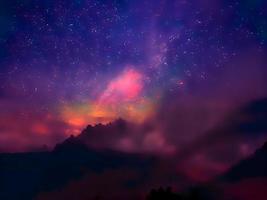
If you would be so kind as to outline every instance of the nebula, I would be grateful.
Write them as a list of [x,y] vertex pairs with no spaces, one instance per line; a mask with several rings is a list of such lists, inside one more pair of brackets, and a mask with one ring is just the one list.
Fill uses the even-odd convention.
[[106,124],[115,120],[118,118],[123,118],[134,122],[141,123],[150,116],[151,116],[156,105],[151,98],[145,97],[143,95],[144,80],[143,75],[139,72],[135,70],[130,68],[126,68],[125,70],[113,79],[110,80],[106,87],[93,102],[88,99],[88,102],[82,103],[79,105],[67,105],[63,107],[62,112],[62,117],[65,122],[76,127],[78,131],[83,128],[89,124],[93,125],[99,123]]

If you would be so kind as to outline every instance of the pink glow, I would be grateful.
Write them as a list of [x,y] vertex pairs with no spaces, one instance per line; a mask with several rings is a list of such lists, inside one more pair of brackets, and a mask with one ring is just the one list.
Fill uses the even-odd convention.
[[100,103],[115,103],[129,101],[134,100],[139,97],[140,94],[143,88],[143,81],[142,83],[143,76],[141,73],[133,69],[127,69],[123,72],[117,77],[115,79],[111,80],[106,89],[103,93],[100,98]]

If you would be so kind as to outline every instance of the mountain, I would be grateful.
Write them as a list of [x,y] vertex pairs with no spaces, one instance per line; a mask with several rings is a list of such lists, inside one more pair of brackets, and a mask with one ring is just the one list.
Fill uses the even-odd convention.
[[222,196],[224,200],[232,199],[243,200],[249,200],[254,199],[261,200],[265,200],[267,195],[266,190],[267,192],[267,142],[252,155],[246,159],[241,161],[230,169],[216,180],[216,183],[220,185],[221,191],[223,191]]
[[75,137],[73,136],[71,137],[65,142],[56,146],[56,149],[65,145],[68,143],[70,144],[71,142],[76,144],[87,146],[92,148],[101,150],[106,149],[116,149],[113,145],[117,143],[118,140],[126,136],[130,133],[133,126],[131,123],[123,119],[120,118],[116,120],[105,125],[101,124],[98,124],[94,126],[90,125],[87,126],[80,134]]
[[[113,198],[117,194],[124,196],[120,199],[130,199],[129,195],[133,199],[141,199],[134,196],[149,191],[153,184],[170,182],[169,181],[177,182],[178,178],[171,166],[169,168],[167,162],[161,162],[161,160],[151,155],[129,153],[125,153],[108,149],[100,149],[89,147],[87,143],[88,134],[99,135],[102,133],[109,134],[122,134],[129,125],[126,121],[120,119],[112,123],[105,125],[88,126],[79,136],[71,136],[62,142],[56,145],[53,151],[21,153],[4,153],[0,154],[0,199],[11,200],[50,199],[77,199],[77,195],[81,199],[95,199],[99,194],[103,194]],[[180,181],[185,181],[180,177]]]
[[[179,184],[185,187],[192,183],[183,175],[177,173],[177,160],[183,158],[182,153],[177,159],[157,157],[148,154],[128,153],[112,150],[117,139],[123,137],[134,129],[134,125],[122,119],[119,119],[106,125],[99,124],[95,126],[88,125],[78,136],[71,136],[62,142],[56,145],[52,151],[21,153],[4,153],[0,154],[0,199],[11,200],[28,200],[32,199],[43,200],[63,199],[66,200],[77,199],[82,200],[99,199],[103,196],[107,199],[126,199],[130,200],[143,199],[144,195],[152,188],[156,188],[159,186],[172,186],[176,189]],[[243,196],[248,196],[252,199],[264,199],[265,188],[267,181],[267,141],[263,146],[247,159],[241,161],[217,179],[214,184],[223,183],[223,189],[227,195],[231,196],[238,195],[243,197],[233,199],[247,199]],[[188,156],[202,148],[217,141],[221,144],[228,144],[220,136],[227,134],[226,139],[233,137],[234,133],[252,140],[255,135],[260,136],[267,130],[266,122],[267,116],[267,99],[254,102],[238,112],[225,123],[216,131],[194,144],[198,148],[189,147],[189,152],[183,154]],[[250,188],[255,186],[256,184],[257,188],[253,190],[243,190],[243,188]],[[259,194],[258,198],[251,197],[250,194]],[[242,191],[237,194],[233,194],[237,191]],[[219,152],[214,152],[217,156]],[[242,192],[251,192],[249,194]]]
[[194,185],[179,193],[172,192],[170,188],[165,189],[163,188],[156,189],[152,189],[148,196],[148,200],[162,200],[166,199],[179,200],[250,200],[254,199],[261,200],[265,200],[267,195],[266,190],[267,192],[267,142],[252,155],[246,159],[241,161],[236,165],[226,172],[214,180]]
[[265,144],[252,155],[248,158],[241,161],[236,165],[231,168],[231,169],[221,176],[220,175],[219,180],[229,182],[235,182],[250,178],[267,178],[267,142],[265,142]]

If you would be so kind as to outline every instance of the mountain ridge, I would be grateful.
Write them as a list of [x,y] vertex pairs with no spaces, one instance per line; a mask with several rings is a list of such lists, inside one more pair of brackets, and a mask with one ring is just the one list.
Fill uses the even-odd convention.
[[267,178],[267,140],[262,146],[262,147],[256,150],[253,154],[246,158],[240,161],[235,165],[233,166],[226,172],[222,175],[218,177],[218,180],[225,182],[234,182],[249,178],[259,178],[257,177],[263,178]]

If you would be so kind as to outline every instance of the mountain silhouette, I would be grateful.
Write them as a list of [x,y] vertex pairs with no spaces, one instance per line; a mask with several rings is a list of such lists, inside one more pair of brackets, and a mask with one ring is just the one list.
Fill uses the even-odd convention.
[[245,159],[241,161],[230,169],[226,173],[219,177],[219,180],[223,181],[232,182],[240,181],[244,179],[253,178],[267,178],[267,142],[265,142],[265,144],[252,155],[246,159]]
[[57,150],[66,146],[70,149],[72,145],[74,148],[78,148],[78,144],[80,146],[79,148],[85,147],[85,146],[96,149],[100,149],[101,150],[106,149],[110,151],[110,149],[114,149],[112,145],[120,138],[127,136],[129,134],[132,124],[123,119],[120,118],[116,120],[105,125],[101,124],[96,124],[95,126],[89,125],[78,135],[76,136],[70,136],[67,140],[62,143],[58,144],[55,149],[56,150]]
[[246,159],[241,161],[226,172],[213,181],[196,185],[178,193],[174,192],[167,188],[166,190],[162,188],[156,189],[152,189],[148,195],[146,200],[227,200],[231,199],[244,200],[252,200],[250,199],[264,200],[266,199],[267,181],[267,141],[261,148],[260,148],[252,155]]
[[[177,163],[181,163],[191,157],[200,153],[207,156],[212,158],[217,161],[228,164],[228,163],[232,165],[236,163],[245,156],[240,154],[240,144],[250,144],[256,141],[264,141],[265,138],[267,138],[267,98],[262,98],[250,102],[234,110],[227,115],[215,126],[203,134],[197,137],[185,144],[177,154],[176,159]],[[248,153],[252,153],[259,144],[260,143],[256,143],[251,149]]]
[[253,199],[262,200],[266,200],[267,182],[267,141],[265,144],[252,155],[249,157],[241,161],[228,170],[228,171],[217,178],[216,182],[220,184],[224,195],[224,199],[232,199],[249,200]]
[[[98,196],[107,195],[111,198],[104,199],[140,199],[139,197],[132,195],[148,191],[153,187],[157,187],[161,184],[166,185],[173,185],[181,182],[185,185],[190,183],[187,178],[180,174],[177,174],[176,168],[169,163],[168,160],[146,154],[132,153],[127,153],[114,150],[108,145],[113,142],[111,138],[119,138],[123,136],[131,130],[134,125],[122,119],[118,119],[111,123],[105,125],[99,124],[93,126],[89,125],[77,136],[71,136],[61,143],[57,144],[52,151],[21,153],[4,153],[0,154],[0,199],[11,200],[25,200],[36,199],[40,200],[63,199],[80,199],[102,199]],[[216,179],[217,182],[238,182],[251,178],[267,178],[267,141],[263,146],[247,159],[241,161],[236,165]],[[225,127],[232,127],[220,130],[238,130],[243,133],[254,133],[260,133],[266,130],[266,123],[267,100],[261,100],[248,105],[235,116],[236,121],[231,120],[230,126]],[[117,197],[117,194],[121,195],[121,198]],[[107,137],[112,134],[113,137]],[[107,136],[106,140],[102,138]]]
[[[130,124],[123,119],[119,119],[106,125],[99,124],[94,126],[89,125],[78,136],[71,136],[61,143],[57,144],[52,151],[21,153],[4,153],[0,154],[0,199],[16,200],[45,199],[75,199],[75,197],[50,197],[44,198],[45,194],[49,194],[55,191],[64,191],[71,185],[75,185],[84,182],[85,188],[79,187],[74,191],[84,190],[81,192],[87,192],[84,197],[80,194],[78,199],[94,199],[95,191],[102,190],[102,186],[97,186],[96,182],[105,184],[105,191],[116,186],[116,190],[112,189],[109,195],[113,196],[117,192],[132,190],[137,192],[144,191],[143,185],[148,185],[169,179],[176,181],[175,171],[171,167],[165,167],[166,172],[161,173],[157,173],[157,169],[162,172],[162,169],[158,167],[168,163],[162,163],[159,158],[152,155],[133,153],[126,153],[106,148],[102,149],[90,146],[90,139],[95,137],[96,141],[98,136],[102,137],[109,134],[116,134],[120,135],[129,129]],[[117,183],[112,182],[117,179]],[[120,189],[117,186],[124,188]]]
[[121,119],[107,125],[88,126],[79,136],[71,136],[61,143],[57,144],[51,152],[47,151],[41,152],[19,153],[4,153],[0,154],[0,199],[13,200],[13,199],[26,200],[33,199],[42,192],[47,192],[61,189],[67,184],[73,181],[76,181],[89,174],[100,174],[106,171],[115,169],[120,170],[126,169],[134,172],[139,175],[131,179],[128,181],[136,182],[143,181],[144,175],[149,173],[152,169],[155,163],[155,158],[150,156],[113,151],[108,149],[104,150],[96,150],[90,147],[83,142],[89,133],[89,132],[96,133],[102,131],[107,134],[110,132],[117,130],[123,130],[126,122]]

